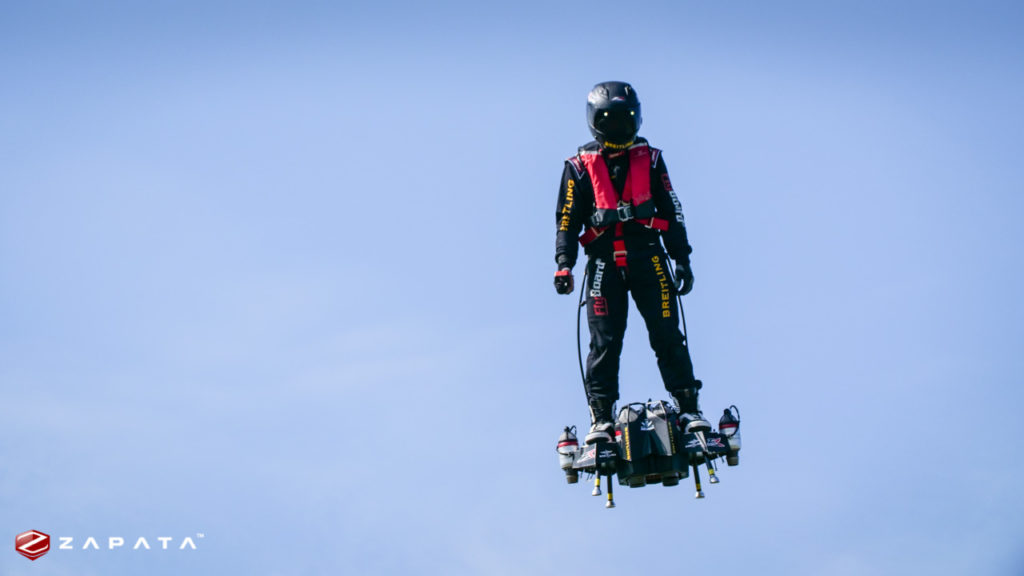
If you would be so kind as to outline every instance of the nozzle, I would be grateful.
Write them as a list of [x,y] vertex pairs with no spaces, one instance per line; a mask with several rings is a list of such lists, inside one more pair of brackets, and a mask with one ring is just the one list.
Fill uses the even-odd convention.
[[594,488],[591,496],[600,496],[602,493],[600,487],[600,475],[597,475],[595,478]]

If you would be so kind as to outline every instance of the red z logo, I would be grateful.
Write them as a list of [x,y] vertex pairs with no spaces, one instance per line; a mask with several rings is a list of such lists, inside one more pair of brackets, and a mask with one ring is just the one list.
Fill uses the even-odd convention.
[[16,552],[33,561],[46,554],[50,548],[50,536],[37,530],[32,530],[16,535]]

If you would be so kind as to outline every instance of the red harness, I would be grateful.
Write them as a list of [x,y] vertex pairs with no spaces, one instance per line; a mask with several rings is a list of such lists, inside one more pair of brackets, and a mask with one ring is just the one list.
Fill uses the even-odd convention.
[[652,157],[649,146],[645,143],[638,143],[628,149],[629,159],[628,175],[620,198],[612,182],[606,162],[600,151],[580,151],[579,156],[592,184],[595,201],[595,225],[587,229],[579,238],[581,245],[586,246],[606,231],[610,225],[614,223],[615,237],[613,241],[614,258],[617,266],[626,267],[626,253],[623,235],[623,222],[634,221],[652,229],[664,232],[670,227],[668,221],[660,218],[635,218],[634,215],[653,213],[654,209],[650,186],[650,172]]
[[607,165],[602,154],[598,151],[590,152],[582,152],[580,156],[592,183],[597,208],[608,210],[617,210],[622,203],[638,207],[651,200],[650,185],[650,173],[651,156],[649,147],[642,143],[628,149],[629,159],[629,171],[621,199],[615,190],[610,177]]

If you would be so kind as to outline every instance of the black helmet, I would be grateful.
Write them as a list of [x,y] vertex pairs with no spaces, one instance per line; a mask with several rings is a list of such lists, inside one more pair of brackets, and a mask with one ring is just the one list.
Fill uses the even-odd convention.
[[624,82],[611,81],[597,84],[589,93],[587,104],[587,119],[590,130],[595,139],[601,144],[612,147],[626,147],[634,142],[641,124],[641,106],[635,91],[631,85]]

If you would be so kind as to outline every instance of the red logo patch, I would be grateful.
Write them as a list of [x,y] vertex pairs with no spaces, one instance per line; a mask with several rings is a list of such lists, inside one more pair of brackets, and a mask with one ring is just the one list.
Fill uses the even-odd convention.
[[23,556],[33,561],[46,554],[50,549],[50,536],[37,530],[30,530],[17,535],[15,544],[17,552]]
[[662,173],[662,181],[665,191],[673,191],[672,185],[670,181],[669,177],[667,173]]
[[593,297],[593,311],[595,316],[605,316],[608,314],[607,309],[607,305],[605,297]]

